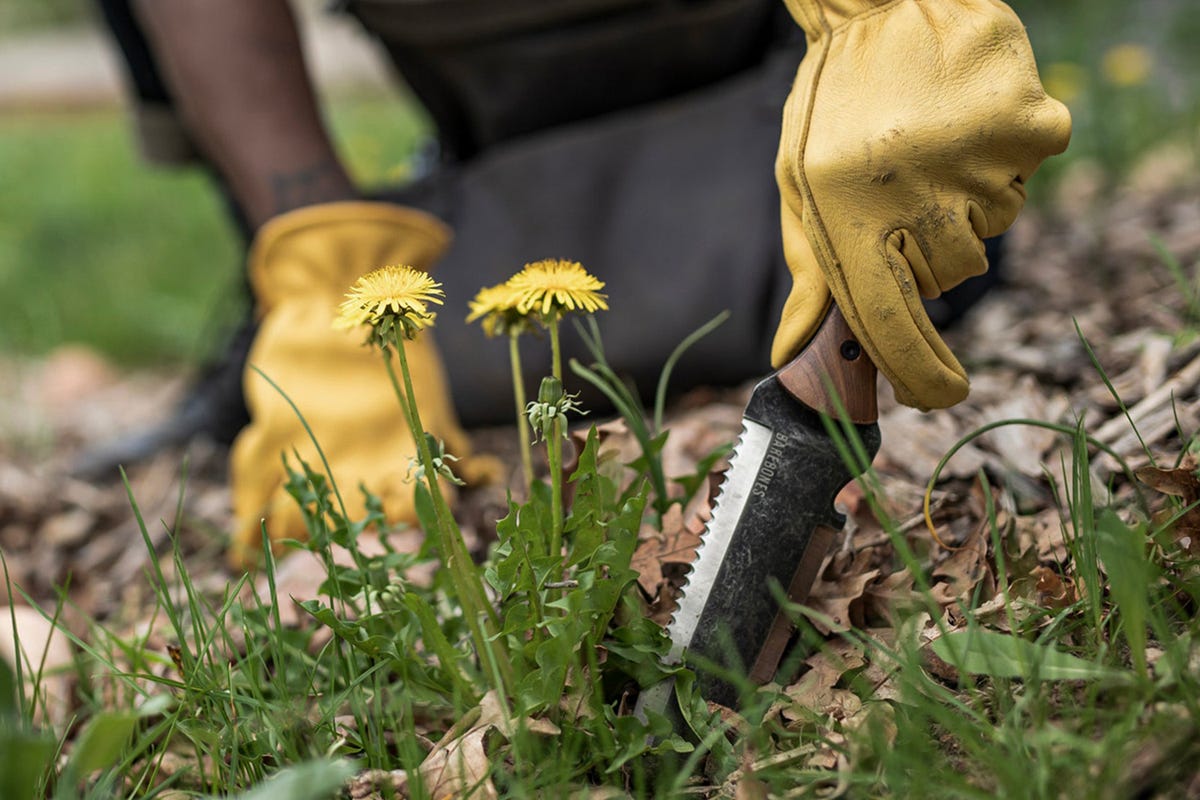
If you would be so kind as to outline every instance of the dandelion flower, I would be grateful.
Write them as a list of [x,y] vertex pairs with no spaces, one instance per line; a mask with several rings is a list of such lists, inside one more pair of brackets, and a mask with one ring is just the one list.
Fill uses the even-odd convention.
[[346,295],[346,299],[340,304],[334,327],[340,329],[352,329],[361,325],[368,325],[374,328],[396,325],[410,338],[418,331],[433,324],[436,315],[428,310],[429,303],[442,304],[444,295],[439,285],[424,272],[404,265],[390,265],[375,270],[359,278]]
[[1102,69],[1107,82],[1118,87],[1134,87],[1144,84],[1149,78],[1153,69],[1153,55],[1146,47],[1132,43],[1123,43],[1110,48],[1104,55],[1102,61]]
[[534,311],[544,317],[549,317],[554,312],[581,310],[590,313],[600,310],[607,310],[607,296],[598,292],[606,285],[587,272],[580,263],[556,259],[550,259],[527,264],[521,272],[509,279],[507,286],[512,291],[517,311],[524,315]]
[[503,283],[494,286],[483,288],[469,304],[469,314],[465,321],[472,322],[482,318],[481,324],[486,335],[490,337],[513,332],[519,332],[528,326],[525,317],[516,308],[518,296],[508,285]]

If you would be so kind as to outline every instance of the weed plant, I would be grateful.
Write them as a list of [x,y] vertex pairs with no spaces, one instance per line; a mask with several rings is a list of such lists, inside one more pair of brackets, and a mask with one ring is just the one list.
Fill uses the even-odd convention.
[[[780,676],[809,668],[796,683],[746,688],[740,713],[717,713],[691,692],[691,670],[662,667],[668,640],[647,615],[631,563],[641,532],[699,487],[716,453],[690,475],[669,481],[662,474],[662,397],[650,415],[605,359],[599,337],[590,337],[594,363],[570,366],[612,398],[644,450],[633,463],[618,466],[605,458],[594,426],[566,483],[572,501],[555,503],[556,481],[533,480],[526,497],[511,497],[486,558],[467,566],[485,589],[493,625],[480,637],[459,570],[446,569],[448,538],[430,535],[415,553],[392,546],[395,532],[373,498],[363,519],[348,519],[340,510],[334,478],[304,461],[288,460],[288,490],[304,512],[309,539],[289,544],[322,558],[327,573],[316,598],[296,598],[312,623],[290,628],[281,622],[274,558],[264,536],[263,583],[241,578],[216,597],[200,592],[177,545],[168,571],[161,568],[135,499],[130,497],[149,550],[157,613],[175,643],[169,657],[96,625],[78,638],[81,717],[53,734],[34,723],[36,706],[17,688],[40,671],[35,662],[0,668],[0,789],[4,798],[223,797],[305,800],[346,796],[352,780],[360,796],[647,797],[707,796],[984,797],[1168,797],[1196,788],[1200,678],[1195,609],[1200,597],[1200,563],[1186,523],[1196,506],[1183,492],[1149,503],[1097,499],[1086,426],[1014,420],[1002,424],[1050,424],[1071,442],[1070,459],[1046,480],[1059,485],[1066,557],[1050,571],[1076,590],[1049,604],[1028,589],[1032,565],[1015,545],[1005,491],[980,472],[987,560],[1000,588],[994,601],[977,592],[949,606],[933,597],[933,557],[889,515],[853,427],[829,420],[828,431],[856,471],[867,503],[890,537],[895,564],[914,578],[911,596],[895,605],[890,630],[851,629],[821,637],[817,625],[834,626],[811,608],[787,604],[801,635]],[[642,721],[629,713],[635,694],[670,674],[676,679],[690,728],[683,736],[661,717]],[[430,484],[440,469],[427,469],[415,490],[423,530],[446,530]],[[824,701],[813,703],[799,689],[820,664],[839,664]],[[357,544],[367,530],[379,531],[383,552],[368,555]],[[561,548],[546,546],[562,507]],[[1192,468],[1175,464],[1180,480],[1200,488]],[[351,554],[346,566],[334,560],[335,547]]]

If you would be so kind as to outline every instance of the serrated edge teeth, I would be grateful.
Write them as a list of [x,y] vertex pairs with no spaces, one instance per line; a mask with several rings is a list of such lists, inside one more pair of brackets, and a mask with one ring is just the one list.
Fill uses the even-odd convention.
[[[716,564],[711,570],[710,581],[715,578],[741,513],[757,475],[758,469],[743,469],[739,472],[738,467],[747,452],[756,449],[763,454],[773,434],[770,429],[756,422],[743,418],[741,432],[732,450],[724,480],[712,504],[711,510],[694,557],[679,589],[678,604],[666,627],[666,631],[672,642],[672,647],[666,659],[668,663],[679,663],[693,637],[711,585],[698,597],[688,591],[713,542],[712,532],[719,526],[728,526],[729,531],[716,554]],[[681,614],[691,605],[698,603],[700,607],[689,617]],[[736,508],[730,511],[730,503],[736,503]]]

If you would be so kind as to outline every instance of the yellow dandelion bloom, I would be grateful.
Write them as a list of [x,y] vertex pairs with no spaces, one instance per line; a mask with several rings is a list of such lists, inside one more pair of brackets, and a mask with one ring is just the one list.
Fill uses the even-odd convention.
[[469,314],[466,321],[472,322],[488,315],[506,312],[515,309],[516,301],[514,292],[504,283],[484,288],[479,291],[474,299],[469,302]]
[[514,293],[515,307],[521,314],[538,313],[544,317],[549,316],[552,311],[570,311],[579,310],[592,313],[598,310],[607,310],[607,296],[598,292],[606,285],[587,272],[580,263],[556,259],[549,259],[527,264],[521,272],[509,279],[506,286]]
[[346,299],[340,304],[334,327],[340,329],[350,329],[363,325],[378,326],[384,319],[400,323],[408,335],[433,324],[436,315],[428,310],[429,303],[442,304],[444,295],[439,285],[424,272],[404,265],[390,265],[375,270],[359,278],[346,295]]
[[524,316],[516,310],[517,295],[504,283],[481,289],[473,300],[468,303],[469,313],[465,321],[470,322],[482,319],[481,324],[487,336],[492,337],[505,333],[515,332],[520,333],[518,329],[527,327]]
[[1135,87],[1143,84],[1149,79],[1153,66],[1153,55],[1146,47],[1133,43],[1123,43],[1112,47],[1103,55],[1102,68],[1105,78],[1110,84],[1120,87]]

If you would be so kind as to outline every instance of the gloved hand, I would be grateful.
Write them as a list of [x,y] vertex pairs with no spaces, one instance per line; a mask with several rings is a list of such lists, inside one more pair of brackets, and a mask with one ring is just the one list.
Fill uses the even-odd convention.
[[1025,183],[1044,159],[1065,149],[1071,131],[1067,108],[1044,93],[1024,28],[1011,9],[997,0],[785,0],[791,13],[807,34],[808,47],[785,108],[775,175],[781,192],[784,254],[794,280],[773,345],[772,362],[778,367],[790,360],[819,325],[832,295],[872,360],[893,385],[898,401],[921,409],[951,406],[967,396],[967,375],[930,322],[920,302],[988,269],[982,240],[1009,228],[1025,202]]
[[[307,207],[275,218],[260,229],[250,253],[249,272],[261,325],[247,359],[281,387],[304,415],[326,455],[352,520],[365,512],[360,482],[382,498],[388,519],[413,520],[413,485],[405,479],[415,448],[378,350],[364,345],[366,330],[338,331],[331,327],[338,305],[356,278],[380,266],[398,263],[428,269],[446,249],[451,233],[443,223],[422,212],[378,203],[346,202]],[[283,453],[297,469],[293,448],[316,470],[324,469],[307,434],[289,403],[258,374],[247,368],[243,381],[251,422],[235,440],[231,453],[231,479],[236,527],[229,560],[238,567],[256,564],[261,551],[260,521],[265,518],[270,539],[305,538],[306,532],[297,504],[284,490]],[[438,354],[427,330],[405,346],[423,425],[455,455],[467,457],[469,443],[454,414]],[[471,469],[465,460],[455,467]]]

